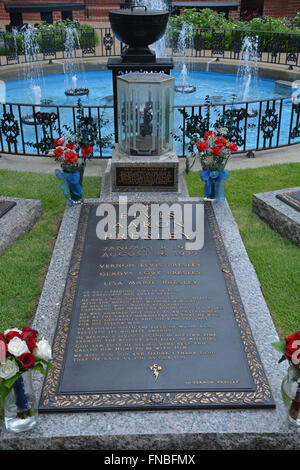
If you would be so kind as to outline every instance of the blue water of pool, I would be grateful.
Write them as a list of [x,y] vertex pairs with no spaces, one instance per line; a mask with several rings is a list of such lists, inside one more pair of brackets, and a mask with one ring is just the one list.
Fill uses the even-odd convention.
[[[175,105],[199,105],[204,103],[206,96],[210,97],[212,103],[232,103],[234,94],[236,103],[243,100],[246,83],[235,75],[210,72],[188,71],[187,84],[197,87],[194,93],[185,93],[175,92]],[[76,74],[78,88],[88,88],[90,93],[79,98],[84,106],[108,106],[103,115],[108,122],[103,130],[102,135],[113,134],[113,108],[112,73],[108,71],[90,71]],[[70,76],[62,74],[44,76],[38,83],[41,90],[41,100],[52,100],[49,106],[40,108],[45,112],[57,112],[56,106],[65,106],[60,109],[60,126],[73,124],[74,118],[73,108],[69,108],[68,105],[76,105],[78,97],[67,96],[64,91],[72,87],[72,80]],[[258,78],[251,81],[247,97],[247,101],[265,100],[283,97],[290,97],[290,88],[282,88],[278,91],[275,80]],[[29,80],[20,79],[6,83],[6,103],[35,104],[36,100]],[[281,114],[282,125],[280,131],[279,145],[286,145],[289,133],[291,105],[291,100],[287,99],[283,103]],[[263,147],[262,134],[257,143],[257,134],[258,118],[249,118],[248,123],[253,125],[252,129],[247,130],[246,148],[255,148],[258,144]],[[23,124],[24,142],[32,142],[36,140],[35,130],[33,126]],[[174,132],[180,134],[179,127],[182,122],[182,116],[176,109],[174,119]],[[32,114],[32,106],[21,106],[21,116]],[[170,73],[175,77],[175,85],[180,85],[180,70],[174,70]],[[250,111],[259,111],[259,103],[252,103],[248,106]],[[217,118],[217,114],[223,107],[216,107],[211,114],[212,121]],[[178,154],[182,155],[182,145],[179,141],[175,143]],[[98,114],[97,108],[91,108],[91,115],[97,118]],[[33,148],[25,144],[24,149],[28,152],[36,152]],[[275,103],[276,112],[280,114],[280,100]],[[105,149],[102,155],[111,155],[111,149]],[[14,114],[18,116],[18,110],[16,106],[12,106]],[[266,105],[264,102],[261,109],[263,113],[266,109]],[[38,138],[42,138],[42,131],[38,130]]]
[[[175,93],[175,104],[180,105],[199,104],[203,103],[207,95],[213,97],[214,101],[218,102],[222,101],[231,102],[233,93],[237,95],[237,101],[242,100],[244,91],[243,86],[243,80],[237,79],[236,75],[211,72],[193,71],[189,71],[188,76],[187,83],[196,87],[196,92],[190,93]],[[110,71],[91,71],[91,72],[76,73],[78,88],[87,88],[90,90],[88,95],[82,96],[81,100],[84,105],[96,106],[101,105],[108,105],[112,103],[112,75]],[[72,87],[72,82],[69,76],[62,74],[44,76],[42,79],[35,80],[35,84],[41,86],[41,95],[42,99],[50,99],[55,105],[72,105],[76,104],[78,97],[65,96],[65,90]],[[19,103],[35,103],[35,98],[30,86],[30,80],[19,79],[21,80],[11,81],[6,83],[6,102]],[[276,92],[276,85],[274,80],[259,78],[255,80],[252,80],[247,99],[252,100],[266,99],[283,96],[280,94]],[[170,73],[175,79],[175,85],[180,83],[180,70],[174,70]],[[289,91],[288,87],[285,96],[288,96]]]

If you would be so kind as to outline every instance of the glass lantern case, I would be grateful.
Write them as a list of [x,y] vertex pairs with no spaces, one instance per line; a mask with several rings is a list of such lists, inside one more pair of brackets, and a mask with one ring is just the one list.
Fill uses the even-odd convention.
[[118,141],[119,149],[129,155],[158,156],[173,149],[172,133],[173,129],[174,83],[174,78],[164,73],[130,73],[125,75],[117,77],[118,121]]

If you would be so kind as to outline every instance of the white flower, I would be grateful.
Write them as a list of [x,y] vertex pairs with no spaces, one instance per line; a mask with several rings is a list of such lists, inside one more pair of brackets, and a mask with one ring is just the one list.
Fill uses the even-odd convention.
[[15,360],[11,359],[6,359],[5,361],[0,364],[0,378],[4,379],[8,379],[14,376],[19,370],[19,368]]
[[37,349],[36,347],[33,351],[33,354],[37,357],[46,361],[48,361],[52,359],[52,354],[51,347],[49,343],[46,339],[42,338],[37,344]]
[[22,332],[22,331],[16,328],[11,328],[13,329],[8,329],[4,331],[4,335],[7,335],[9,332],[14,331],[15,331],[21,334]]
[[17,337],[14,337],[9,341],[8,346],[8,352],[13,355],[17,357],[25,353],[29,352],[26,342],[21,339]]
[[228,128],[227,127],[224,127],[217,129],[217,134],[221,134],[219,135],[223,136],[227,135],[228,131]]

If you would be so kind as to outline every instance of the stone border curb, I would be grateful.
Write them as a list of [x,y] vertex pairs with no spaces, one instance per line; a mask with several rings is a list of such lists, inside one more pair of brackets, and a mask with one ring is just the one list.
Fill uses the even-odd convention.
[[274,230],[284,237],[288,238],[293,244],[300,246],[300,212],[285,203],[277,198],[276,195],[288,192],[299,191],[300,187],[291,188],[268,192],[263,193],[253,194],[252,206],[253,212],[272,228]]
[[0,253],[4,251],[9,246],[15,242],[19,237],[29,232],[38,219],[42,216],[42,205],[40,200],[24,199],[0,196],[0,200],[11,201],[17,202],[15,206],[4,215],[4,216],[0,218]]

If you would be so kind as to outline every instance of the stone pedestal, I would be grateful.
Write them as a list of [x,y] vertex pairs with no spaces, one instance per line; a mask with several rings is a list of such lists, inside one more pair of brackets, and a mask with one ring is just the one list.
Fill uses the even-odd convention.
[[111,162],[107,169],[110,174],[110,190],[114,192],[172,192],[177,193],[179,189],[178,179],[179,165],[179,161],[175,149],[158,156],[138,156],[128,155],[121,151],[116,143],[112,156]]

